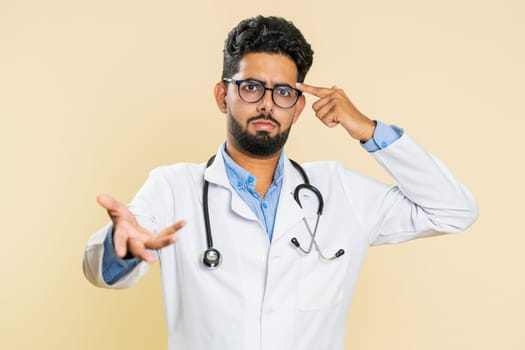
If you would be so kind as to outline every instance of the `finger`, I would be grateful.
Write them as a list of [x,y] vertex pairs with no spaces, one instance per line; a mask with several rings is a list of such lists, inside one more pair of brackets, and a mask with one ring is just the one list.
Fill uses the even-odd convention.
[[331,128],[332,128],[338,125],[339,124],[339,120],[337,116],[332,113],[329,114],[320,120],[325,124],[325,125]]
[[335,99],[331,99],[329,102],[320,107],[316,111],[316,117],[323,123],[327,126],[331,128],[336,127],[339,123],[339,114],[338,110],[339,110],[337,102]]
[[327,95],[333,91],[330,88],[318,87],[302,83],[296,83],[296,87],[303,92],[304,92],[308,93],[317,97],[323,97]]
[[332,95],[330,94],[319,99],[319,100],[312,104],[312,108],[316,113],[324,106],[328,104],[333,101]]
[[165,228],[158,234],[158,237],[162,237],[169,236],[176,232],[186,225],[186,221],[182,220],[181,220],[177,222],[176,223]]
[[158,249],[163,248],[167,246],[176,242],[177,238],[174,234],[183,227],[185,226],[186,222],[183,220],[180,221],[163,229],[159,234],[151,236],[151,238],[147,240],[146,245],[147,249]]
[[108,210],[117,210],[122,204],[116,200],[112,197],[106,194],[99,194],[97,197],[97,201],[99,205]]
[[154,261],[154,259],[147,251],[145,246],[143,242],[137,239],[132,239],[129,241],[131,254],[135,257],[139,259],[147,262],[150,263]]
[[343,91],[339,89],[334,85],[329,89],[328,90],[327,94],[314,103],[313,103],[312,107],[316,112],[322,107],[328,103],[334,101],[341,100],[342,94],[344,95]]
[[145,250],[143,251],[142,251],[136,255],[134,255],[135,257],[148,263],[151,263],[155,261],[155,259]]
[[323,116],[319,116],[319,119],[327,126],[331,128],[336,127],[339,123],[339,119],[336,112],[335,113],[336,108],[331,108],[330,110],[326,112]]
[[173,235],[172,236],[162,237],[155,237],[145,243],[145,247],[149,249],[160,249],[168,246],[176,242],[177,240],[177,236]]
[[316,110],[316,115],[319,119],[323,119],[329,114],[333,112],[334,112],[335,107],[335,103],[334,101],[330,101],[322,106]]
[[137,222],[136,221],[133,215],[126,205],[125,205],[108,195],[100,194],[97,198],[97,202],[104,208],[107,210],[108,214],[116,227],[117,225],[117,221],[122,221],[121,218],[133,225]]
[[121,228],[115,229],[114,227],[113,237],[113,241],[115,249],[115,251],[119,257],[123,257],[126,256],[127,252],[127,245],[129,237],[126,230],[125,230]]

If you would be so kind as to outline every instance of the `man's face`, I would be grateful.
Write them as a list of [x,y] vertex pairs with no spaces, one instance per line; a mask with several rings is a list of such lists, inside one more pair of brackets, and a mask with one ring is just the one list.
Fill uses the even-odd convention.
[[[298,102],[291,108],[281,108],[273,103],[271,91],[266,91],[262,99],[254,103],[245,102],[240,97],[236,83],[230,83],[225,86],[225,99],[228,129],[227,138],[227,147],[233,147],[245,154],[256,157],[263,158],[273,156],[280,152],[285,143],[292,124],[297,120],[304,106],[304,97],[300,97]],[[237,80],[249,79],[261,82],[268,88],[272,88],[277,85],[287,85],[294,88],[297,76],[297,69],[295,64],[289,57],[277,54],[259,53],[251,53],[244,56],[239,63],[239,71],[231,78]]]

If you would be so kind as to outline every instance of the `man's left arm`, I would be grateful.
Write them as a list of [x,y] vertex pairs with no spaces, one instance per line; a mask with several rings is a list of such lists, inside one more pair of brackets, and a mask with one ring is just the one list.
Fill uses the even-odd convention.
[[367,191],[372,201],[368,203],[366,214],[373,222],[380,218],[374,225],[375,229],[370,234],[370,244],[394,243],[439,232],[458,232],[470,226],[477,218],[478,214],[476,202],[470,193],[450,172],[441,161],[427,152],[400,128],[373,121],[360,112],[341,89],[315,87],[304,84],[298,84],[298,88],[319,98],[312,106],[318,118],[329,127],[340,125],[355,139],[359,141],[390,174],[399,185],[393,187]]

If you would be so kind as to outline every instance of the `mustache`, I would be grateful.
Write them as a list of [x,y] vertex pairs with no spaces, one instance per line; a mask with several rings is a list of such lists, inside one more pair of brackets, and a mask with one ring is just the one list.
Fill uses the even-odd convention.
[[279,127],[282,125],[275,119],[270,115],[262,115],[262,114],[257,116],[251,117],[247,120],[247,124],[248,124],[254,121],[261,120],[267,120],[272,122],[278,126]]

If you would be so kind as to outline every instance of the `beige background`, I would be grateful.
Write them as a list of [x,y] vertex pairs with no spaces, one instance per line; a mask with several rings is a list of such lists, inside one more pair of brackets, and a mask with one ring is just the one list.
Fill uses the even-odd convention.
[[[525,54],[525,6],[520,0],[362,1],[193,1],[57,1],[0,0],[0,117],[2,256],[0,303],[0,349],[162,349],[167,347],[158,266],[133,289],[122,291],[101,290],[90,286],[81,273],[81,259],[86,239],[107,220],[105,212],[94,203],[97,192],[108,192],[128,202],[154,166],[181,161],[203,161],[215,151],[224,138],[224,117],[215,108],[211,89],[220,76],[222,47],[227,31],[246,16],[277,14],[293,20],[315,48],[315,61],[307,82],[328,86],[335,84],[347,90],[358,107],[373,118],[400,125],[446,163],[478,198],[481,217],[465,234],[416,241],[396,246],[372,248],[365,264],[349,315],[346,348],[365,350],[388,349],[525,349],[525,308],[523,204],[523,162]],[[350,167],[386,181],[392,181],[368,155],[340,129],[332,130],[322,127],[308,107],[292,134],[286,153],[297,160],[339,159]]]

